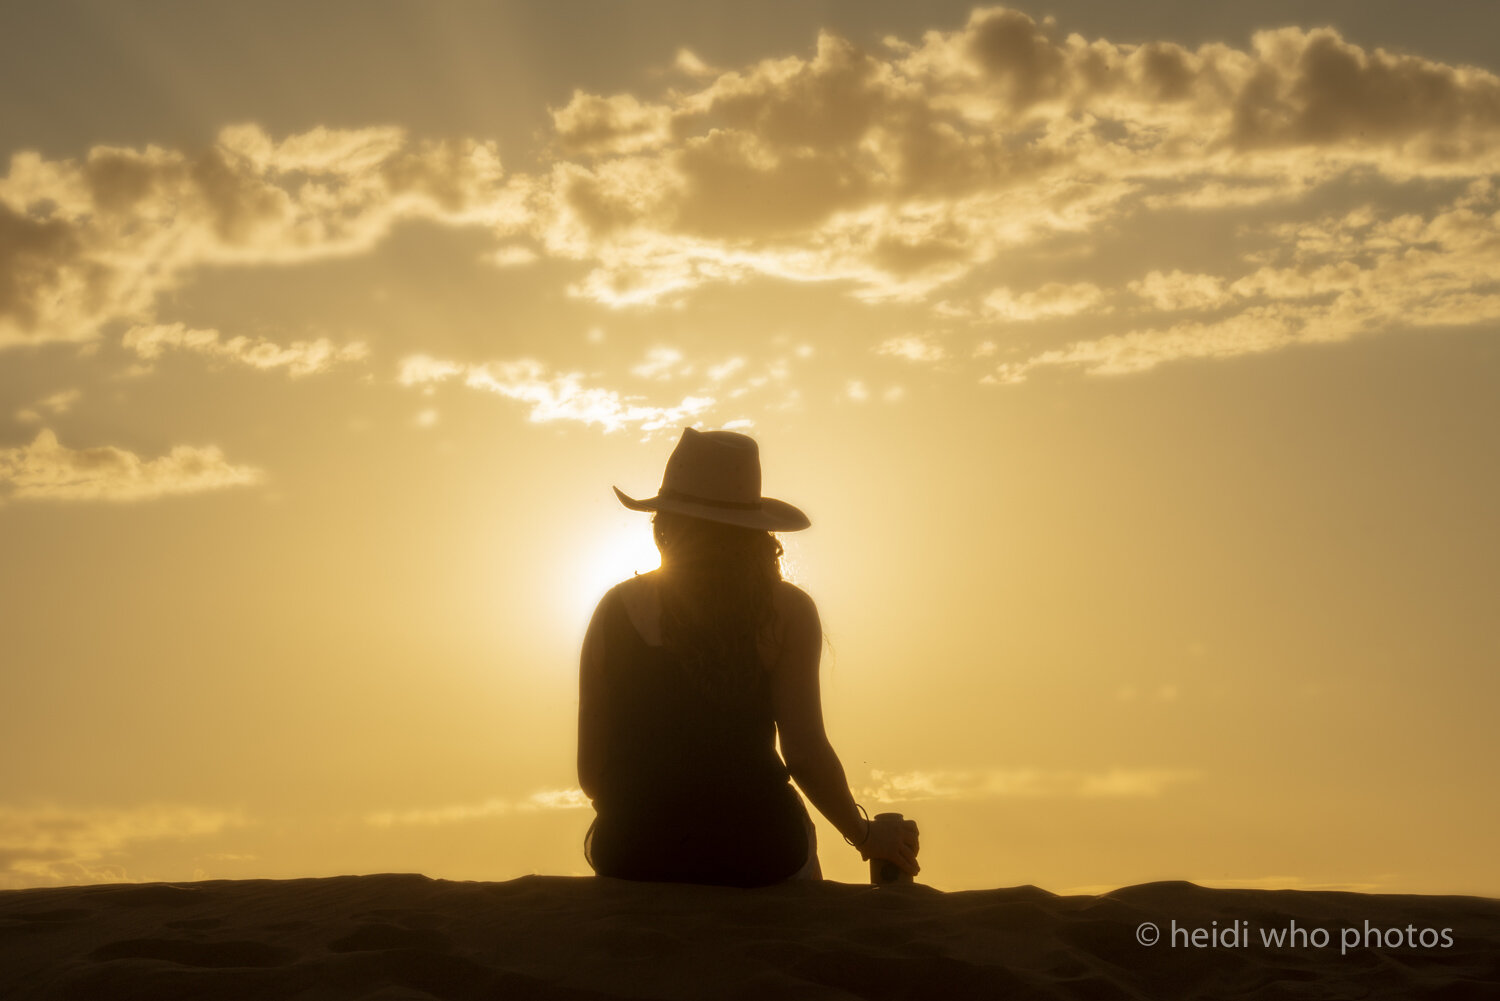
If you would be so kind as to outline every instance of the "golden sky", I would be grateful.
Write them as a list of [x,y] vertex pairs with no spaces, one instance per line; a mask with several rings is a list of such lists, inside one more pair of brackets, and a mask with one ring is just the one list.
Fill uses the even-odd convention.
[[[924,880],[946,890],[1030,883],[1067,892],[1173,877],[1214,884],[1500,894],[1495,786],[1500,540],[1500,60],[1500,9],[1465,3],[1246,4],[1061,2],[981,9],[955,3],[351,3],[48,3],[0,7],[0,762],[0,885],[409,871],[469,880],[586,872],[580,842],[591,815],[574,776],[577,650],[592,604],[612,582],[654,564],[647,520],[619,507],[609,487],[650,495],[681,426],[742,428],[761,440],[767,492],[805,508],[815,527],[787,540],[789,574],[818,600],[825,624],[824,711],[859,800],[922,823]],[[860,881],[859,858],[821,825],[825,872]]]

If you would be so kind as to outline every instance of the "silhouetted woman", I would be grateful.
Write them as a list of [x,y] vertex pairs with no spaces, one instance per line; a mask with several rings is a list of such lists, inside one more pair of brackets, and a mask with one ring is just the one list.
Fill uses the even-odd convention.
[[756,886],[799,876],[820,877],[811,822],[790,777],[862,857],[890,860],[914,875],[919,844],[915,823],[862,818],[823,726],[819,682],[822,630],[813,600],[779,575],[782,548],[772,532],[808,528],[807,516],[786,502],[762,497],[759,457],[755,440],[735,432],[686,430],[669,460],[657,497],[638,501],[615,489],[622,503],[633,510],[654,512],[653,529],[663,566],[618,584],[600,600],[587,631],[581,655],[578,766],[581,786],[597,813],[586,842],[586,855],[597,874],[631,879]]

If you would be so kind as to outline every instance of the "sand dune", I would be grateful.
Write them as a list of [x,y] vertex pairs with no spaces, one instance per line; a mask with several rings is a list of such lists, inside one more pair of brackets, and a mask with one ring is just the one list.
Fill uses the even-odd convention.
[[833,883],[794,884],[752,891],[535,875],[502,883],[447,882],[412,874],[310,879],[68,887],[0,892],[0,997],[20,999],[240,999],[741,998],[1500,998],[1500,900],[1472,897],[1210,889],[1183,882],[1146,883],[1099,896],[1057,896],[1033,887],[945,893],[919,886],[891,889]]

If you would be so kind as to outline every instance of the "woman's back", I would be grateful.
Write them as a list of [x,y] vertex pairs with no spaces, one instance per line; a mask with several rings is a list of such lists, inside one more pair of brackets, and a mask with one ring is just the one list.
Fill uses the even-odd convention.
[[759,670],[749,685],[730,689],[694,675],[706,665],[689,663],[661,643],[657,582],[644,577],[615,587],[599,604],[597,638],[600,648],[598,721],[600,737],[610,750],[600,767],[594,799],[598,816],[590,837],[589,858],[598,873],[629,878],[758,885],[786,878],[803,866],[808,851],[805,812],[789,783],[789,773],[775,749],[776,728],[769,671]]
[[[664,640],[661,621],[663,573],[657,570],[640,574],[618,584],[614,590],[618,592],[632,626],[646,644],[653,647],[663,646]],[[788,621],[799,617],[811,600],[799,588],[787,581],[777,581],[772,589],[772,618],[757,636],[757,646],[762,666],[768,671],[773,670],[780,655]]]

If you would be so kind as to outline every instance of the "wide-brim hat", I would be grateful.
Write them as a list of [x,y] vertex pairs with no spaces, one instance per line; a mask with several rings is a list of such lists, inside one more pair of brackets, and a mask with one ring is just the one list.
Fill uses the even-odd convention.
[[770,531],[795,531],[809,528],[810,520],[800,509],[784,501],[761,496],[761,470],[757,443],[751,437],[732,431],[699,431],[687,427],[666,464],[661,488],[654,498],[634,499],[615,487],[615,492],[623,506],[636,511],[664,511],[740,527]]

